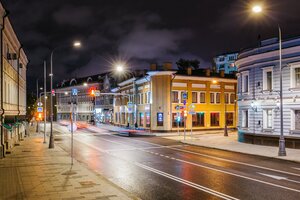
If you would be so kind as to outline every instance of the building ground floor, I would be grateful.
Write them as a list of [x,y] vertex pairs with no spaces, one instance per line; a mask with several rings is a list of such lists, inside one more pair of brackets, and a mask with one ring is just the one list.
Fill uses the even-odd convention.
[[95,111],[95,115],[94,117],[96,122],[99,123],[111,124],[115,121],[114,120],[113,114],[114,116],[113,108],[96,108]]
[[127,106],[116,106],[114,109],[114,124],[121,126],[132,127],[136,126],[137,128],[148,129],[152,131],[167,132],[171,132],[189,130],[213,130],[224,129],[225,122],[228,128],[232,129],[236,128],[237,112],[235,112],[236,106],[232,104],[233,105],[227,105],[227,108],[221,107],[217,104],[216,107],[211,107],[203,105],[195,105],[192,112],[190,108],[189,110],[182,104],[172,104],[172,113],[168,112],[164,112],[159,110],[151,109],[151,104],[145,105],[139,105],[135,106],[128,112]]
[[25,120],[25,116],[16,116],[12,115],[10,116],[4,116],[4,121],[0,130],[1,132],[1,140],[0,149],[1,153],[0,157],[4,157],[5,155],[6,154],[11,152],[14,147],[14,146],[18,145],[21,140],[23,140],[23,138],[29,134],[28,129],[28,124]]
[[[268,100],[264,99],[263,100],[249,101],[244,101],[239,103],[239,119],[238,140],[241,142],[273,146],[278,146],[281,129],[280,108],[277,100],[270,99]],[[300,101],[289,98],[285,98],[283,105],[283,134],[285,138],[286,147],[293,148],[300,148]]]
[[[87,112],[83,113],[79,113],[75,114],[74,119],[74,120],[81,121],[90,122],[94,120],[94,113],[92,112]],[[58,122],[60,120],[70,120],[70,115],[72,114],[68,113],[59,113],[57,114],[57,118]]]

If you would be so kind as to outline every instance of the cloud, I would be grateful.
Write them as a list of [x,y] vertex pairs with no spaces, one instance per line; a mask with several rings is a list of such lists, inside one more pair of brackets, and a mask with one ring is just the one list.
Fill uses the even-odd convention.
[[175,52],[180,50],[179,48],[181,43],[185,40],[189,39],[191,35],[191,32],[187,30],[177,30],[159,29],[149,28],[144,25],[138,25],[135,29],[122,39],[118,49],[120,54],[126,56],[130,58],[141,59],[154,59],[159,58],[171,52]]
[[63,7],[52,15],[55,21],[59,24],[64,25],[76,26],[77,27],[84,26],[90,24],[93,19],[92,15],[92,11],[90,8],[86,7],[64,6],[66,7]]

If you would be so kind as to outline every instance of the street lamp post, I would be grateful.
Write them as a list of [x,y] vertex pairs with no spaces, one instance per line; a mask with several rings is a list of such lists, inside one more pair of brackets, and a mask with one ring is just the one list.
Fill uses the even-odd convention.
[[[279,59],[280,77],[280,89],[279,93],[280,99],[280,132],[279,145],[279,149],[278,156],[286,156],[285,144],[285,140],[283,132],[283,95],[282,76],[282,35],[280,26],[278,25],[279,43]],[[256,5],[252,7],[252,12],[257,13],[263,12],[261,11],[263,10],[262,7],[260,5]]]
[[281,29],[279,25],[278,24],[279,38],[279,59],[280,77],[280,123],[281,121],[280,130],[279,148],[278,156],[286,156],[285,143],[285,141],[283,131],[283,98],[282,73],[282,46]]
[[[51,93],[50,100],[50,135],[49,144],[49,148],[54,148],[54,144],[53,127],[53,96],[52,92],[53,88],[53,54],[55,50],[59,48],[59,47],[52,49],[52,51],[50,57],[50,89]],[[73,46],[76,47],[76,48],[81,46],[81,43],[77,41],[73,43]]]

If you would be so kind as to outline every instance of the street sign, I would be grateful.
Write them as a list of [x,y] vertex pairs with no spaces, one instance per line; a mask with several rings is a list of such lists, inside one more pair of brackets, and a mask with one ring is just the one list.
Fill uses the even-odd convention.
[[37,105],[38,106],[40,107],[44,105],[43,104],[42,102],[38,102]]
[[72,88],[72,95],[74,96],[78,95],[78,89],[76,88]]
[[183,102],[184,105],[186,105],[186,99],[184,99]]
[[[73,122],[73,131],[74,133],[77,129],[77,127],[76,123]],[[71,124],[68,125],[68,129],[71,133],[72,129]]]
[[100,91],[99,90],[95,90],[95,96],[100,96]]
[[43,112],[43,107],[37,107],[37,112]]
[[185,91],[182,95],[183,100],[186,100],[187,98],[187,93]]
[[192,103],[189,107],[189,114],[196,114],[195,109],[195,104]]
[[128,113],[132,113],[133,111],[133,103],[132,102],[128,102],[127,105]]

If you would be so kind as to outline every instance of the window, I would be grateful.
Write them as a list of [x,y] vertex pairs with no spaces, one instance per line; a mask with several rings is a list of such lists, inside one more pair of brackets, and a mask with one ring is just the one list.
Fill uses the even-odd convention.
[[205,97],[205,93],[204,92],[200,92],[200,103],[205,103],[206,102]]
[[145,93],[144,95],[145,99],[144,103],[146,104],[148,101],[148,97],[149,99],[148,94],[149,93]]
[[172,113],[172,127],[184,127],[184,117],[183,113],[177,113],[179,114],[175,113]]
[[226,59],[224,57],[220,57],[219,60],[219,62],[222,62]]
[[234,104],[235,102],[236,97],[234,93],[231,93],[230,96],[230,104]]
[[249,73],[247,70],[246,72],[242,72],[242,92],[244,93],[248,93],[249,91]]
[[192,92],[192,103],[197,103],[198,102],[197,93],[198,92]]
[[172,91],[172,103],[179,103],[179,98],[178,100],[179,95],[178,97],[178,91]]
[[273,88],[273,82],[272,67],[270,68],[271,67],[263,69],[263,90],[266,90],[271,91]]
[[234,122],[233,118],[233,114],[231,111],[230,113],[226,113],[226,125],[229,126],[233,126],[233,120]]
[[295,83],[294,87],[300,87],[300,67],[294,69],[295,71],[295,78],[294,76],[295,79]]
[[147,103],[149,104],[151,99],[151,93],[150,92],[146,92],[148,93],[148,99]]
[[215,103],[215,100],[214,93],[210,93],[210,103],[213,104]]
[[243,128],[247,128],[248,126],[248,110],[242,110],[242,126]]
[[220,102],[220,93],[215,93],[216,95],[216,103],[219,104]]
[[205,126],[204,122],[204,118],[205,118],[204,112],[198,112],[200,113],[193,114],[192,117],[192,126],[195,127],[193,126],[198,127],[203,127]]
[[210,113],[210,115],[211,121],[210,119],[211,123],[211,126],[219,126],[219,113]]
[[142,126],[143,128],[144,124],[144,113],[139,113],[139,126]]
[[151,117],[149,116],[151,116],[149,111],[148,113],[147,111],[146,116],[146,127],[150,127],[151,123]]
[[225,104],[228,104],[229,102],[229,93],[227,93],[223,94],[225,95]]
[[294,119],[295,123],[295,128],[293,129],[298,130],[300,130],[300,110],[296,110],[294,111],[295,113],[295,117]]
[[140,100],[141,103],[139,104],[143,104],[144,102],[144,96],[142,92],[140,99]]
[[265,109],[267,110],[263,110],[263,125],[264,129],[272,129],[273,127],[273,116],[272,118],[273,113],[272,109]]

